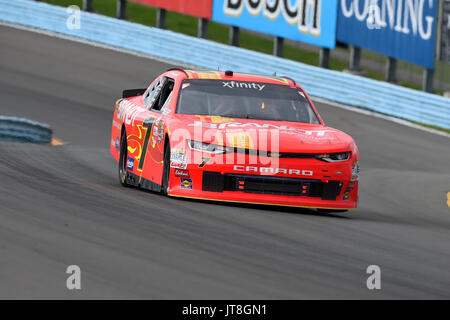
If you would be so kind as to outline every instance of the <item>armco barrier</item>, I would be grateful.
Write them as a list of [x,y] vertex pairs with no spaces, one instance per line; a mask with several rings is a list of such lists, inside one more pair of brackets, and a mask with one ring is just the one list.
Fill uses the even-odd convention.
[[27,0],[0,0],[0,21],[38,28],[130,50],[193,65],[214,69],[231,70],[250,73],[271,74],[275,72],[279,75],[289,76],[299,82],[311,95],[348,105],[359,107],[401,118],[450,129],[450,99],[374,80],[312,66],[244,49],[221,44],[172,32],[86,12],[81,12],[81,29],[69,29],[66,24],[69,16],[65,8]]
[[26,119],[13,117],[0,116],[0,141],[21,142],[25,142],[42,144],[46,144],[51,142],[52,136],[52,129],[48,125]]

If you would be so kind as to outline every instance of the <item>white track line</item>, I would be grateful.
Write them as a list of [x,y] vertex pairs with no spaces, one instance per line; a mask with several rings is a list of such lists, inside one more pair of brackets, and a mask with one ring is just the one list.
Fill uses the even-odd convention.
[[[36,28],[13,24],[8,22],[0,21],[0,25],[27,31],[29,31],[53,37],[85,44],[122,53],[128,54],[139,57],[154,60],[165,63],[190,68],[199,66],[182,63],[172,60],[141,53],[134,51],[108,45],[72,36]],[[393,117],[365,109],[346,105],[318,97],[313,97],[310,98],[315,102],[325,103],[336,107],[374,117],[379,118],[402,125],[445,137],[450,138],[450,134],[445,132],[419,125],[406,120]]]

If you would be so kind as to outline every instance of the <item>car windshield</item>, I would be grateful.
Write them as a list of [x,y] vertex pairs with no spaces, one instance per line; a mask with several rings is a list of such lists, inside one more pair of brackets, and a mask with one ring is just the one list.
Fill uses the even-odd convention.
[[177,113],[184,114],[218,116],[236,118],[297,122],[319,124],[319,120],[313,109],[301,89],[283,85],[253,82],[249,82],[225,80],[210,80],[190,79],[183,81],[180,94],[178,101]]

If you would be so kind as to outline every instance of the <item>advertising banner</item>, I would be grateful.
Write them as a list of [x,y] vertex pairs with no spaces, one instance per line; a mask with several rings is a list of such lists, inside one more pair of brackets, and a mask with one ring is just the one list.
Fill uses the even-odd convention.
[[337,40],[342,42],[378,52],[391,57],[417,64],[429,69],[434,69],[435,46],[438,0],[339,0],[338,9]]
[[217,22],[231,25],[284,38],[295,40],[331,49],[335,47],[337,11],[337,0],[214,0],[213,5],[213,20]]
[[212,0],[128,0],[130,1],[168,10],[169,11],[174,11],[180,13],[202,18],[211,19],[212,13]]

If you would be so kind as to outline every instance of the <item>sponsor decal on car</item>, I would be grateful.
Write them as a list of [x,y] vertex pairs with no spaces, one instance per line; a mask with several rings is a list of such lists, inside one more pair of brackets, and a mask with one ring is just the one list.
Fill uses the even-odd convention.
[[283,168],[265,167],[249,166],[239,165],[235,165],[233,168],[234,171],[259,173],[263,175],[270,175],[282,173],[284,174],[296,176],[313,176],[313,172],[312,170],[290,169]]
[[209,157],[202,157],[202,161],[199,165],[199,168],[203,168],[207,163],[210,159]]
[[216,116],[210,115],[212,116],[201,115],[196,116],[199,118],[201,122],[207,122],[218,123],[222,123],[233,122],[234,120],[234,118],[224,117],[220,116]]
[[134,162],[135,160],[133,158],[129,157],[128,156],[126,168],[127,169],[132,171],[134,167]]
[[154,145],[156,140],[158,142],[156,143],[161,143],[162,139],[163,141],[164,131],[164,123],[161,118],[159,118],[155,120],[153,127],[153,136],[156,138],[152,141],[154,141]]
[[358,181],[359,179],[360,168],[359,165],[359,161],[355,161],[352,168],[352,174],[351,181]]
[[186,170],[176,169],[174,173],[176,177],[182,177],[189,178],[190,176],[189,171]]
[[307,130],[296,128],[291,127],[284,125],[278,125],[267,123],[262,124],[249,122],[249,123],[232,122],[218,123],[211,123],[199,121],[194,121],[194,123],[187,124],[189,126],[198,127],[202,127],[208,129],[227,129],[228,133],[228,129],[239,128],[239,129],[246,128],[272,129],[279,130],[283,133],[286,134],[290,133],[295,134],[301,134],[306,136],[317,137],[325,137],[329,139],[335,138],[331,136],[326,136],[326,133],[332,133],[336,131],[330,130]]
[[115,141],[115,147],[118,152],[120,147],[119,141],[119,138],[117,137]]
[[139,106],[134,104],[129,101],[124,99],[125,100],[121,100],[118,104],[117,111],[117,118],[124,122],[128,125],[134,125],[136,119],[138,115],[146,111]]
[[193,188],[193,184],[192,179],[188,178],[180,178],[180,185],[182,189],[191,189]]
[[171,148],[170,159],[171,161],[180,162],[184,163],[186,159],[185,153],[185,149],[177,148]]
[[188,74],[190,79],[221,79],[221,74],[217,71],[200,71],[202,72],[190,70],[186,70],[186,71]]
[[350,189],[346,189],[344,192],[343,196],[343,200],[349,200],[350,192],[351,190]]
[[228,132],[226,133],[226,137],[228,141],[228,145],[235,148],[252,149],[254,148],[254,143],[252,137],[250,133],[239,131],[241,132],[234,132],[232,133]]
[[230,82],[223,81],[223,87],[231,88],[241,88],[254,89],[260,91],[261,91],[267,86],[262,84],[251,82],[253,83],[248,82],[244,82],[228,81]]
[[172,168],[185,170],[187,166],[187,164],[182,162],[176,161],[170,161],[170,167]]

